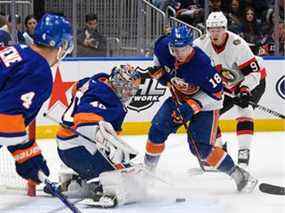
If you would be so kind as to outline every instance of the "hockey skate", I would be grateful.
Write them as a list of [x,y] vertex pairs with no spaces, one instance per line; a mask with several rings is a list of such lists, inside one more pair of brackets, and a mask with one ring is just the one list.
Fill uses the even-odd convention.
[[91,197],[93,198],[88,198],[81,201],[80,203],[91,207],[98,208],[113,208],[117,206],[118,204],[117,198],[116,195],[103,193],[102,192],[98,192]]
[[244,192],[249,193],[253,191],[258,182],[258,180],[250,175],[248,172],[238,166],[236,166],[233,168],[233,172],[230,175],[234,180],[237,186],[237,190],[240,192]]
[[248,149],[240,149],[238,152],[238,165],[239,165],[244,168],[248,167],[249,163],[250,154],[250,150]]

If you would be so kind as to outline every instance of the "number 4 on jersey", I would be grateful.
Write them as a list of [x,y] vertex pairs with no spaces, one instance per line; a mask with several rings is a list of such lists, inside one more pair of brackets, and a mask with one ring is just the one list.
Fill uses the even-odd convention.
[[27,109],[29,109],[32,103],[32,100],[35,95],[35,93],[33,92],[29,92],[27,93],[26,93],[21,96],[21,100],[23,101],[22,105]]

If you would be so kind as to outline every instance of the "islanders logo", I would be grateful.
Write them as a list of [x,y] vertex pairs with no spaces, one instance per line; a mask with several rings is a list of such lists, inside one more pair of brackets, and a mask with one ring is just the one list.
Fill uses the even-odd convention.
[[276,86],[276,90],[279,96],[283,99],[285,99],[285,75],[283,76],[277,81]]

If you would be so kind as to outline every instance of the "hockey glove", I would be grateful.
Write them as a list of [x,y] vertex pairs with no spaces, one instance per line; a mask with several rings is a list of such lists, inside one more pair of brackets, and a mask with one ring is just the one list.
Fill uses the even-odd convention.
[[[142,69],[139,67],[136,68],[136,70],[139,70],[140,76],[140,78],[144,79],[149,78],[159,79],[165,72],[164,68],[159,66],[153,66],[149,67],[145,68],[147,69]],[[144,72],[141,72],[142,71]]]
[[11,146],[9,146],[8,149],[10,151],[16,162],[15,164],[17,173],[23,178],[28,180],[30,179],[36,183],[40,183],[41,182],[39,179],[38,175],[39,171],[41,171],[47,176],[49,176],[49,170],[47,166],[46,162],[41,153],[41,151],[37,144],[33,141],[29,141],[28,143]]
[[[194,114],[196,114],[201,111],[202,106],[201,105],[199,102],[193,99],[188,99],[186,103],[183,103],[179,105],[177,109],[173,112],[172,116],[174,119],[172,120],[176,123],[179,123],[177,119],[177,117],[180,116],[181,121],[179,122],[182,123],[183,123],[184,120],[186,122],[190,120]],[[178,116],[175,118],[174,115]]]
[[236,102],[236,104],[242,108],[247,108],[249,105],[249,103],[251,99],[251,94],[248,87],[244,86],[243,86],[239,88],[238,98]]

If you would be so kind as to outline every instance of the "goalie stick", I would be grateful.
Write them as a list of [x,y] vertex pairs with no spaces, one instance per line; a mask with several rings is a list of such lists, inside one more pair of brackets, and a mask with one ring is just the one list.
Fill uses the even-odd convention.
[[[116,147],[117,147],[133,156],[130,157],[133,158],[138,155],[138,151],[137,151],[127,144],[121,140],[121,139],[110,134],[105,131],[104,134],[106,134],[107,138],[108,143],[109,142]],[[101,145],[102,147],[102,144],[100,144],[96,141],[83,134],[69,126],[64,124],[63,123],[58,121],[46,113],[44,113],[43,116],[57,123],[64,128],[69,130],[75,134],[80,136],[88,141],[92,143]],[[98,150],[104,157],[113,167],[114,169],[118,169],[122,168],[122,165],[116,165],[112,162],[110,160],[108,157],[106,157],[104,153],[98,149]]]
[[259,190],[264,193],[275,195],[285,195],[285,187],[274,185],[266,183],[261,183],[259,186]]

